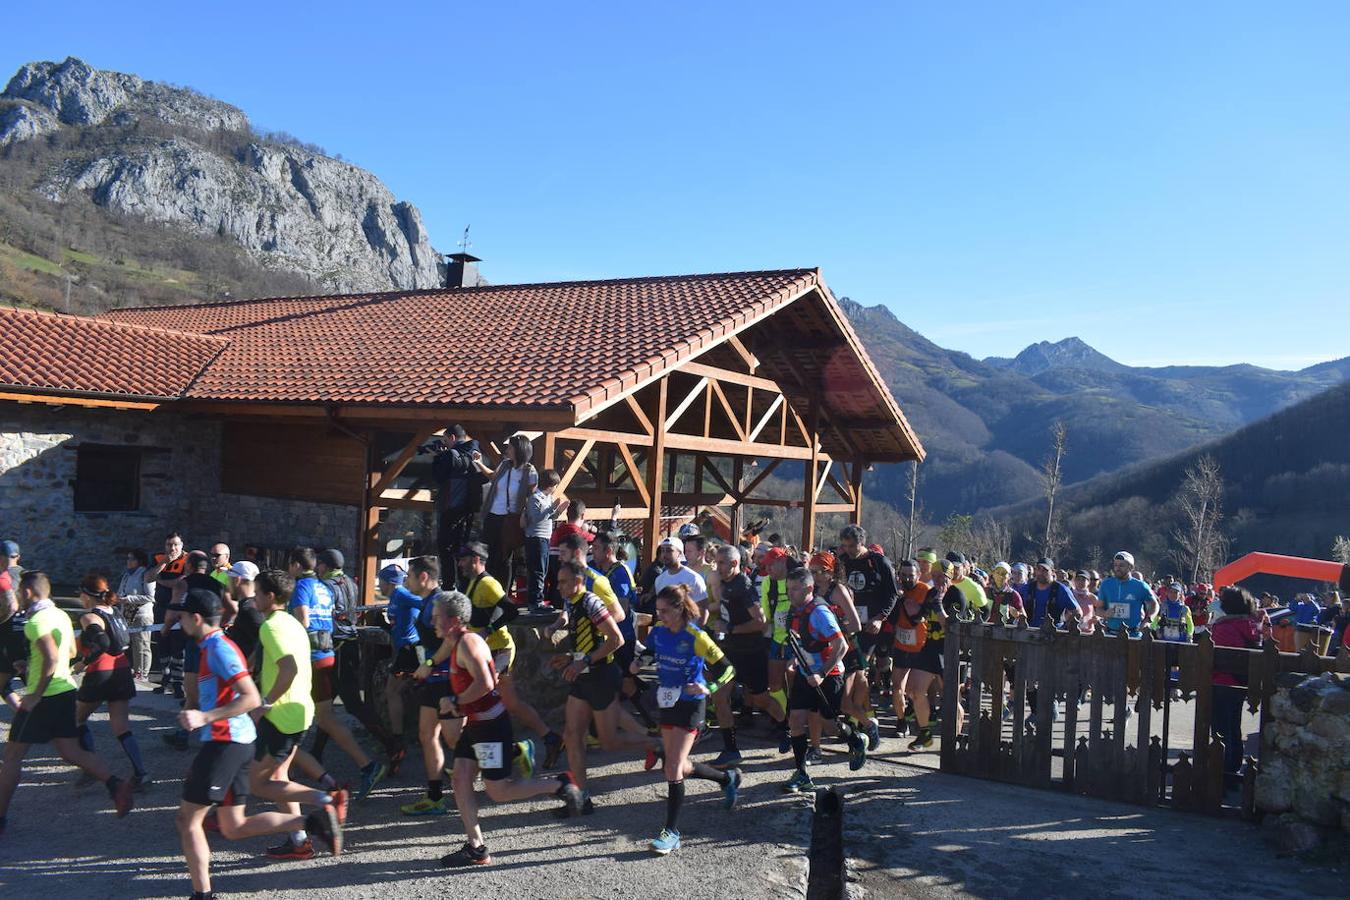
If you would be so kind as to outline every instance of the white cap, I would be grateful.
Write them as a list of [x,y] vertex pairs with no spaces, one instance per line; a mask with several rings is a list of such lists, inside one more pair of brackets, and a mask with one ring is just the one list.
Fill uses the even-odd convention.
[[1135,566],[1135,560],[1131,553],[1122,550],[1115,554],[1114,559],[1125,561],[1130,566]]
[[259,572],[259,567],[251,561],[238,561],[233,564],[229,570],[229,575],[239,578],[244,581],[254,581]]

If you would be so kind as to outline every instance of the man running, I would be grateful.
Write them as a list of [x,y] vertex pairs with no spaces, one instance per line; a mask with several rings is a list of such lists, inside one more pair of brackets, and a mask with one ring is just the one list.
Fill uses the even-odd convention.
[[764,552],[760,565],[763,575],[759,583],[760,595],[769,654],[768,679],[770,696],[784,709],[788,709],[787,684],[786,675],[789,663],[790,652],[787,642],[787,628],[791,613],[791,605],[786,586],[789,557],[784,549],[774,546]]
[[[813,554],[808,563],[808,569],[812,574],[814,596],[827,604],[838,621],[848,646],[843,662],[843,670],[845,689],[841,702],[841,712],[851,720],[855,727],[868,733],[868,751],[874,750],[880,741],[879,733],[872,739],[877,727],[868,707],[857,703],[858,692],[853,691],[859,679],[866,685],[866,661],[859,650],[858,641],[862,629],[860,616],[849,587],[836,577],[841,564],[828,550]],[[827,722],[818,714],[812,714],[809,720],[810,745],[807,760],[809,766],[822,763],[821,740]],[[868,697],[868,691],[864,689],[861,694]]]
[[[917,728],[916,738],[907,745],[911,751],[925,749],[933,745],[928,694],[930,684],[943,674],[942,642],[947,616],[941,599],[949,587],[948,577],[940,567],[932,569],[933,585],[918,580],[919,564],[917,560],[906,560],[900,566],[900,587],[903,594],[892,615],[894,642],[891,650],[893,703],[896,710],[905,709],[906,697],[910,700],[913,710],[913,721]],[[907,713],[903,724],[908,725],[912,721]]]
[[474,783],[476,775],[482,774],[486,795],[496,802],[505,803],[551,794],[563,799],[570,815],[580,815],[583,803],[582,793],[567,772],[552,780],[522,779],[510,779],[515,745],[510,719],[501,696],[491,650],[482,637],[467,628],[474,609],[468,597],[456,590],[436,596],[433,618],[435,627],[449,651],[449,693],[440,700],[438,713],[465,719],[453,751],[453,792],[467,838],[460,850],[441,858],[443,867],[483,866],[492,862],[479,822]]
[[847,649],[847,643],[837,620],[827,604],[813,596],[813,577],[805,567],[787,574],[786,581],[792,614],[788,624],[787,640],[796,644],[802,653],[792,653],[794,658],[788,707],[795,772],[783,789],[788,792],[814,792],[815,785],[806,771],[806,755],[808,746],[807,723],[812,711],[837,722],[838,729],[849,745],[849,766],[854,772],[863,766],[866,755],[866,738],[857,732],[840,716],[844,686],[842,661]]
[[442,594],[439,557],[428,555],[411,559],[403,588],[419,599],[421,612],[417,621],[431,623],[431,632],[421,634],[423,660],[412,674],[415,682],[414,694],[418,704],[418,734],[424,762],[428,790],[422,799],[399,806],[402,814],[410,816],[446,816],[450,811],[446,801],[443,774],[446,762],[445,749],[454,747],[455,737],[446,731],[457,726],[451,723],[443,723],[440,714],[440,700],[449,693],[449,652],[443,643],[433,643],[437,638],[434,622],[434,601]]
[[303,830],[311,832],[337,856],[342,850],[342,829],[332,805],[312,812],[306,817],[272,812],[246,816],[244,807],[249,793],[248,768],[254,757],[255,726],[249,714],[262,702],[240,651],[219,628],[224,606],[218,593],[194,588],[177,607],[184,631],[200,648],[199,687],[201,709],[184,709],[179,716],[182,727],[189,731],[200,729],[201,747],[186,776],[176,824],[194,890],[193,900],[213,897],[209,870],[210,849],[203,826],[209,809],[216,806],[218,827],[223,837],[231,840]]
[[852,706],[864,716],[856,723],[867,732],[869,751],[876,749],[880,741],[879,726],[871,710],[871,697],[866,665],[872,662],[879,639],[882,624],[888,619],[896,603],[898,594],[894,569],[886,557],[867,548],[865,531],[859,524],[849,524],[840,531],[839,560],[842,570],[835,575],[851,590],[861,630],[857,637],[858,652],[864,665],[863,669],[849,678],[849,694]]
[[[256,725],[257,739],[249,781],[251,794],[276,803],[281,812],[294,816],[300,814],[300,803],[321,808],[332,805],[340,823],[345,818],[347,791],[338,789],[329,792],[307,788],[290,780],[289,773],[301,742],[314,721],[308,636],[302,625],[284,611],[294,591],[294,580],[285,572],[270,570],[256,575],[254,603],[264,618],[257,637],[263,649],[260,671],[262,702],[249,713]],[[313,859],[314,845],[303,829],[289,833],[284,842],[265,851],[271,859]]]
[[555,656],[549,663],[572,687],[566,702],[564,743],[570,771],[584,794],[587,811],[592,805],[586,786],[586,734],[593,718],[601,747],[607,751],[642,752],[654,746],[652,739],[619,732],[618,724],[619,707],[616,702],[623,677],[615,661],[615,654],[624,642],[618,627],[605,604],[585,587],[586,568],[574,560],[566,559],[559,564],[558,586],[564,601],[558,620],[545,630],[548,637],[565,628],[569,630],[572,651],[568,654]]
[[1143,622],[1151,621],[1156,614],[1158,605],[1156,597],[1149,585],[1131,574],[1135,563],[1134,557],[1128,551],[1121,551],[1114,555],[1112,563],[1112,574],[1103,579],[1097,590],[1097,613],[1107,631],[1113,635],[1123,627],[1132,636],[1138,636]]
[[315,570],[317,556],[313,548],[297,547],[289,554],[289,573],[297,582],[288,609],[309,633],[312,669],[312,693],[315,704],[315,717],[318,727],[355,761],[360,770],[361,780],[356,796],[358,800],[365,800],[373,788],[387,773],[387,765],[370,759],[334,710],[335,686],[335,654],[333,640],[334,597],[330,588],[318,579]]
[[[741,570],[742,550],[734,545],[722,544],[716,550],[716,579],[721,582],[718,589],[722,611],[728,622],[726,648],[736,679],[744,686],[746,702],[768,714],[780,734],[780,754],[791,750],[785,710],[769,692],[769,651],[764,633],[765,615],[758,593],[749,577]],[[713,697],[724,749],[711,764],[716,767],[737,766],[743,760],[738,747],[729,691],[719,691]]]
[[114,775],[100,757],[83,749],[77,738],[76,705],[77,689],[72,677],[70,660],[74,652],[75,640],[69,616],[52,602],[50,581],[43,572],[27,571],[21,577],[19,583],[19,602],[25,615],[24,633],[30,648],[26,676],[27,691],[20,700],[8,687],[4,699],[15,711],[0,767],[0,836],[5,832],[8,809],[20,777],[22,763],[32,744],[50,743],[64,761],[79,768],[106,786],[119,818],[129,814],[133,803],[133,784]]

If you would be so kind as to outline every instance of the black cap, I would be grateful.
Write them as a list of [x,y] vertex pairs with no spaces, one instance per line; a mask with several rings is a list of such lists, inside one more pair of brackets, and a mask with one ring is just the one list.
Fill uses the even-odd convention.
[[487,546],[482,542],[471,542],[462,546],[456,555],[456,558],[462,558],[475,556],[485,560],[489,559],[490,554]]
[[1052,558],[1046,557],[1042,557],[1037,561],[1036,565],[1040,566],[1044,566],[1051,569],[1055,569],[1055,562]]
[[963,554],[955,551],[952,551],[947,553],[945,558],[952,563],[962,565],[966,563],[966,559]]
[[322,551],[318,554],[317,561],[332,570],[338,570],[342,569],[345,561],[343,554],[337,549],[327,549]]
[[221,598],[216,592],[200,588],[188,590],[181,604],[171,604],[168,608],[172,610],[193,614],[197,614],[207,619],[219,618],[222,614],[223,607]]

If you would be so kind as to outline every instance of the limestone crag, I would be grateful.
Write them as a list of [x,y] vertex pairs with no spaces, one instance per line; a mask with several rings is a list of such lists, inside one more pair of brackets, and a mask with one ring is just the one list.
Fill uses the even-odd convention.
[[83,141],[75,152],[67,152],[35,189],[57,203],[77,192],[110,211],[235,241],[264,266],[303,273],[325,292],[421,288],[439,286],[438,255],[432,248],[416,207],[397,199],[379,179],[362,169],[309,148],[255,135],[241,110],[190,90],[150,82],[131,75],[97,70],[74,58],[61,63],[40,62],[23,65],[0,96],[0,148],[67,129],[101,132],[107,139]]

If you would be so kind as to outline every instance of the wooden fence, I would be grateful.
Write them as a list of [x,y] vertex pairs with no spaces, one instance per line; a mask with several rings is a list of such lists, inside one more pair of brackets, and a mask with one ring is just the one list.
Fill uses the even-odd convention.
[[[1261,650],[1215,647],[1206,633],[1192,645],[1156,640],[1147,632],[1140,638],[1096,632],[1060,631],[1047,622],[1041,629],[1028,629],[1023,619],[1014,627],[951,620],[945,639],[943,710],[956,710],[961,680],[955,677],[960,663],[969,663],[968,724],[958,737],[956,717],[945,712],[941,721],[941,771],[1042,788],[1052,788],[1113,800],[1217,813],[1223,802],[1223,744],[1212,732],[1212,673],[1225,670],[1246,681],[1248,708],[1259,713],[1263,733],[1277,674],[1288,672],[1317,673],[1334,669],[1334,660],[1311,653],[1282,653],[1270,642]],[[1173,759],[1170,744],[1177,732],[1171,720],[1176,699],[1193,702],[1190,750]],[[1059,741],[1053,723],[1052,703],[1066,698]],[[1255,767],[1249,766],[1243,804],[1249,813]],[[1010,719],[1004,720],[1005,683],[1012,693]],[[1085,691],[1090,697],[1084,704],[1075,703]]]

